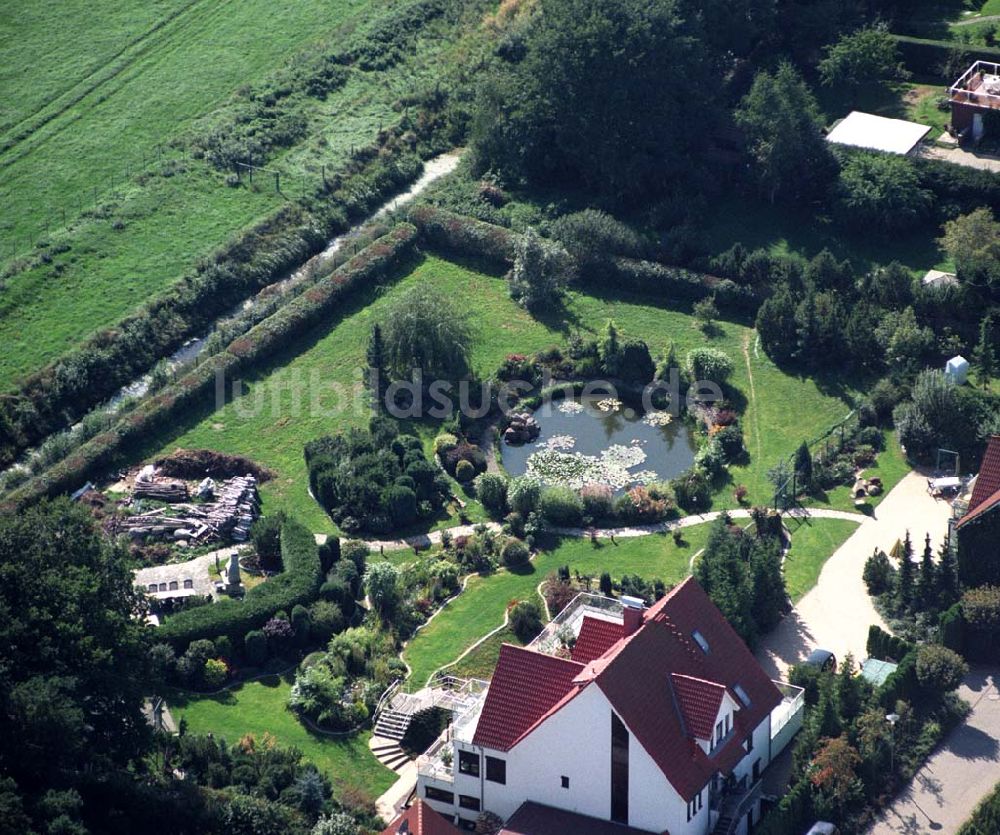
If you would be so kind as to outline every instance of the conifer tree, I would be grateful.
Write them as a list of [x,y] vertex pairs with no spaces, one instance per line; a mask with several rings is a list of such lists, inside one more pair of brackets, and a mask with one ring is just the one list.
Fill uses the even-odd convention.
[[996,377],[998,362],[995,345],[995,326],[994,314],[990,313],[981,320],[980,327],[980,336],[975,352],[978,367],[977,371],[979,382],[987,389],[992,379]]
[[925,609],[935,608],[937,595],[936,574],[936,569],[933,559],[933,554],[930,534],[928,533],[925,539],[925,545],[920,566],[919,595],[921,606]]
[[914,575],[912,559],[913,549],[909,531],[907,530],[902,548],[898,553],[900,564],[898,572],[897,597],[898,606],[901,611],[905,611],[911,608],[914,598]]
[[938,604],[942,610],[949,608],[959,600],[959,592],[955,556],[947,538],[939,550],[939,563],[937,568],[936,577]]

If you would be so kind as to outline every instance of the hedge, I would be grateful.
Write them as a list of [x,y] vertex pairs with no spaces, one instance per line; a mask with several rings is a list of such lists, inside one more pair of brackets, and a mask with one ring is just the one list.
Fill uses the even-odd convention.
[[[898,47],[906,69],[918,76],[931,76],[940,77],[940,69],[949,62],[953,54],[958,51],[968,56],[969,65],[978,60],[1000,62],[1000,49],[972,45],[959,42],[927,39],[901,35],[893,35]],[[952,84],[956,79],[946,79],[947,83]]]
[[241,645],[247,633],[264,625],[278,610],[293,611],[296,605],[305,605],[315,599],[323,579],[318,546],[312,533],[298,521],[290,518],[282,528],[280,542],[284,569],[282,573],[247,591],[243,601],[225,599],[210,605],[180,612],[167,619],[163,626],[156,630],[156,638],[170,643],[179,655],[193,640],[212,639],[225,634],[236,645]]
[[799,780],[769,813],[759,823],[755,830],[756,835],[801,835],[814,820],[813,787],[807,776]]
[[917,651],[913,649],[901,658],[897,668],[878,689],[877,693],[880,704],[887,710],[893,710],[898,700],[903,700],[912,704],[920,701],[923,695],[916,674],[916,663]]
[[[610,260],[601,266],[593,266],[581,272],[577,283],[603,290],[610,286],[669,300],[695,301],[714,293],[720,306],[755,311],[761,302],[749,288],[738,286],[732,281],[654,262],[619,257]],[[477,256],[508,265],[513,263],[517,233],[505,228],[430,206],[421,206],[409,212],[409,219],[432,246],[462,255]]]
[[961,603],[956,603],[946,611],[942,612],[939,619],[940,639],[944,646],[964,656],[965,632],[966,625]]
[[352,219],[359,219],[390,194],[417,177],[421,166],[418,157],[408,153],[393,157],[376,156],[344,181],[336,193],[324,198],[309,211],[299,204],[286,205],[206,258],[195,271],[177,280],[170,290],[116,324],[93,335],[88,340],[24,381],[16,395],[0,401],[0,468],[10,464],[22,451],[75,421],[174,350],[236,304],[290,272],[325,246],[329,235],[346,230]]
[[960,166],[945,161],[919,157],[912,159],[912,164],[916,167],[922,186],[933,193],[941,207],[951,214],[956,212],[966,213],[983,206],[988,206],[1000,213],[1000,179],[991,171]]
[[869,656],[881,660],[899,661],[915,649],[913,644],[886,632],[874,623],[870,626],[866,643],[866,651]]
[[94,437],[70,455],[10,494],[3,506],[17,508],[43,497],[66,492],[76,488],[89,476],[111,468],[117,454],[130,444],[179,419],[214,393],[217,377],[228,381],[255,363],[270,356],[306,331],[328,318],[338,303],[361,284],[369,284],[385,275],[415,245],[417,230],[409,224],[400,224],[242,336],[233,341],[226,350],[208,359],[164,390],[146,400],[109,430]]
[[987,797],[977,806],[972,815],[962,826],[958,831],[957,835],[994,835],[1000,831],[1000,782]]
[[424,205],[409,211],[409,219],[419,230],[428,243],[443,250],[463,255],[482,257],[492,261],[508,264],[513,264],[517,234],[509,229],[435,207]]

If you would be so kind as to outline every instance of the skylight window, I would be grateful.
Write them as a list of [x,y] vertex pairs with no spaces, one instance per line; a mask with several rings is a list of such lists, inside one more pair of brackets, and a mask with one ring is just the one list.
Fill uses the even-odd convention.
[[692,637],[706,655],[710,650],[709,645],[707,641],[700,631],[696,630],[692,633]]
[[751,699],[741,684],[736,684],[733,689],[745,707],[749,708],[751,704]]

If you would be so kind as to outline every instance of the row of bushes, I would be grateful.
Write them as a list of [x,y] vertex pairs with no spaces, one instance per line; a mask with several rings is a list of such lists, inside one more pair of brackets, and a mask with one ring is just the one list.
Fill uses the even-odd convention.
[[881,629],[877,624],[870,625],[866,646],[866,651],[869,657],[884,660],[892,660],[899,661],[914,649],[912,644]]
[[[635,292],[692,302],[714,294],[717,303],[723,306],[743,310],[756,310],[759,300],[750,288],[737,286],[736,282],[654,262],[623,257],[618,257],[587,265],[587,269],[579,271],[577,280],[583,284],[605,289],[609,286]],[[513,264],[517,234],[508,229],[431,206],[421,206],[410,212],[409,218],[432,245],[463,255],[484,257],[489,260],[506,264]]]
[[[1000,62],[1000,49],[942,40],[927,39],[901,35],[893,35],[906,69],[918,77],[939,77],[943,69],[953,64],[953,57],[958,51],[967,57],[965,63],[970,66],[976,60]],[[949,84],[956,79],[948,78]]]
[[[234,642],[241,642],[248,631],[262,627],[278,610],[290,611],[297,605],[305,605],[312,601],[317,595],[324,576],[320,550],[312,533],[297,520],[287,520],[281,531],[281,554],[284,571],[266,582],[248,590],[243,601],[223,600],[209,606],[202,606],[179,613],[169,618],[157,632],[157,637],[169,643],[180,653],[194,640],[212,639],[225,634]],[[324,551],[325,559],[332,560],[338,546],[331,543]]]
[[17,396],[0,400],[0,468],[9,465],[26,449],[52,433],[72,423],[208,325],[222,313],[283,276],[323,248],[330,234],[347,229],[351,221],[361,218],[386,197],[417,177],[422,166],[416,154],[403,153],[376,155],[347,178],[337,192],[307,208],[298,204],[286,205],[217,251],[193,272],[177,281],[170,290],[110,328],[100,331],[78,347],[24,381]]
[[18,507],[47,495],[53,495],[73,489],[91,475],[111,467],[117,456],[127,445],[148,437],[150,433],[176,420],[212,394],[219,379],[231,379],[262,358],[270,356],[292,340],[329,317],[330,313],[352,290],[385,276],[395,264],[413,248],[417,237],[416,228],[407,224],[401,224],[366,248],[290,303],[237,339],[226,350],[204,362],[161,392],[145,401],[108,431],[94,437],[75,452],[45,472],[11,493],[5,505]]

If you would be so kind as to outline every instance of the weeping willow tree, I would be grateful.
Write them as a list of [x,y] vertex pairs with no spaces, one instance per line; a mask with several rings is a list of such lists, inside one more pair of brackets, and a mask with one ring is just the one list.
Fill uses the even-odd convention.
[[411,379],[418,371],[426,384],[435,379],[456,380],[468,376],[471,369],[470,359],[473,331],[467,315],[456,308],[449,298],[437,290],[426,286],[417,286],[405,292],[390,303],[381,325],[383,344],[383,359],[390,374],[396,379]]

